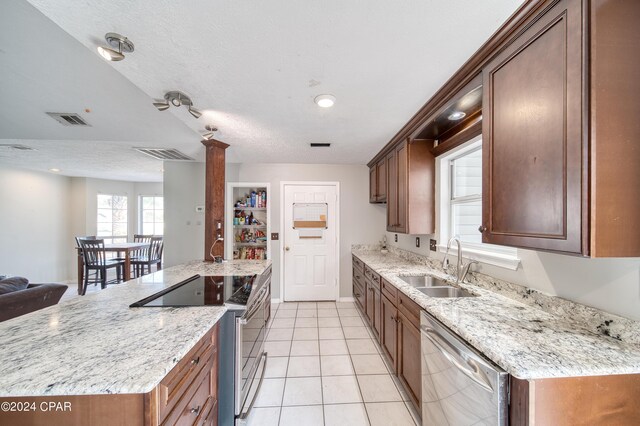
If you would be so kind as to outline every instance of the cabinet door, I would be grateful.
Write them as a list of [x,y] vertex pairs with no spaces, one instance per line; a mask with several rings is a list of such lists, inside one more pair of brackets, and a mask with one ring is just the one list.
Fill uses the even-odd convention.
[[582,251],[582,204],[583,140],[582,129],[583,125],[582,92],[582,13],[580,0],[561,0],[534,23],[483,69],[483,226],[483,242],[495,244],[578,253]]
[[369,326],[373,326],[374,310],[374,290],[373,286],[369,280],[367,280],[366,285],[366,306],[365,310],[366,318],[368,322]]
[[398,377],[402,382],[416,408],[420,411],[421,389],[421,338],[419,329],[412,324],[400,311],[397,315],[398,321],[398,348],[397,371]]
[[398,326],[397,319],[397,309],[389,299],[384,294],[381,299],[381,327],[380,340],[381,346],[385,354],[393,366],[394,371],[396,371],[397,365],[397,330]]
[[398,215],[398,192],[397,159],[396,152],[392,151],[386,158],[387,184],[387,231],[391,232],[396,230]]
[[370,174],[369,181],[370,185],[369,190],[369,202],[374,204],[377,200],[377,167],[378,166],[374,165],[370,168]]
[[381,324],[381,292],[377,288],[373,288],[373,293],[372,291],[373,297],[373,323],[372,328],[376,337],[380,342]]
[[408,196],[408,145],[406,142],[399,145],[396,149],[397,173],[397,214],[395,232],[406,233],[407,230]]
[[387,193],[387,181],[386,162],[385,158],[377,163],[376,167],[377,171],[376,170],[377,176],[377,202],[386,202],[387,196],[386,191]]

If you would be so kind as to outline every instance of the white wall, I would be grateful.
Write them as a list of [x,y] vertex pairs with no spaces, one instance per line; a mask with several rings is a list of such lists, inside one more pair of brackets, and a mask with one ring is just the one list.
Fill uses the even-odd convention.
[[52,174],[15,169],[2,166],[0,170],[0,274],[9,274],[27,277],[33,283],[66,281],[71,274],[69,259],[73,254],[73,249],[70,217],[71,205],[71,178]]
[[[351,297],[351,244],[360,243],[376,243],[382,238],[385,220],[385,209],[368,203],[368,168],[363,165],[268,164],[248,164],[226,163],[226,182],[267,182],[271,184],[271,193],[269,197],[271,208],[271,232],[280,232],[280,181],[335,181],[340,182],[340,286],[340,297]],[[171,265],[193,259],[201,259],[203,255],[203,226],[192,225],[199,218],[204,218],[195,214],[195,205],[204,205],[204,163],[178,164],[165,165],[164,181],[166,233],[165,238],[165,263]],[[273,263],[273,283],[272,294],[274,298],[280,298],[280,255],[282,248],[279,241],[273,241],[271,247],[271,256]]]
[[[640,320],[640,258],[618,259],[593,259],[557,254],[518,249],[518,255],[521,261],[519,268],[515,271],[484,264],[476,270],[491,276],[538,290],[548,294],[555,295],[631,319]],[[429,239],[435,236],[421,236],[421,248],[415,248],[415,235],[406,235],[398,234],[398,243],[394,242],[394,233],[386,233],[389,243],[400,248],[440,259],[444,255],[429,251]]]

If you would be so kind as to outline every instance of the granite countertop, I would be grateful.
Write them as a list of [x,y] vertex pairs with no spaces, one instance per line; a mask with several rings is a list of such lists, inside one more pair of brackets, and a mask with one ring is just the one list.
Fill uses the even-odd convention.
[[196,261],[176,266],[93,293],[0,323],[0,363],[3,367],[0,389],[0,397],[23,396],[146,393],[152,390],[190,349],[213,327],[226,311],[226,307],[146,308],[129,308],[130,304],[196,274],[207,275],[243,275],[260,274],[270,265],[270,261],[254,261],[239,260],[216,264]]
[[[596,310],[548,295],[547,305],[561,304],[561,310],[538,303],[533,306],[518,300],[518,294],[509,297],[487,289],[485,285],[461,284],[478,297],[456,298],[430,298],[400,279],[398,275],[415,275],[428,274],[447,279],[453,279],[432,264],[415,262],[390,253],[386,254],[369,250],[354,250],[353,254],[448,327],[510,374],[521,379],[527,379],[640,373],[640,344],[635,340],[637,330],[640,326],[637,322],[616,317],[616,321],[629,329],[630,341],[605,335],[600,327],[591,327],[575,318],[583,314],[582,310]],[[589,313],[590,317],[598,316],[598,313]],[[564,312],[564,316],[556,312]]]

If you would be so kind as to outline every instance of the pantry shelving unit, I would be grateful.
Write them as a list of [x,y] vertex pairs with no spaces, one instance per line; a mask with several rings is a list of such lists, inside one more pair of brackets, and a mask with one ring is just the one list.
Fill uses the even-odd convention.
[[[270,183],[231,182],[227,184],[226,193],[225,236],[225,259],[238,259],[259,260],[270,259]],[[266,193],[266,198],[259,200],[257,196],[252,199],[251,193]],[[246,223],[250,218],[254,218],[254,223]]]

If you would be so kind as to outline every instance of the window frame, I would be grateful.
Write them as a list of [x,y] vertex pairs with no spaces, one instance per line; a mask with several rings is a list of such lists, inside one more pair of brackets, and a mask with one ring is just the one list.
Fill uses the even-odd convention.
[[[138,218],[137,222],[138,234],[146,234],[143,232],[144,228],[144,213],[143,200],[145,197],[150,198],[154,198],[154,209],[153,207],[154,215],[154,220],[153,225],[154,231],[151,235],[155,235],[164,236],[164,195],[154,195],[140,194],[138,197]],[[163,219],[162,223],[163,231],[161,235],[156,232],[156,225],[160,222],[155,222],[155,211],[157,210],[155,207],[155,198],[162,198],[163,202]]]
[[[439,182],[436,187],[438,192],[437,196],[438,204],[437,212],[438,220],[438,249],[439,253],[445,253],[448,242],[452,236],[453,222],[453,206],[478,200],[482,201],[482,193],[454,198],[454,169],[453,162],[469,154],[482,149],[482,136],[481,134],[437,158],[437,178]],[[482,243],[463,242],[463,256],[480,262],[514,270],[518,268],[520,261],[516,248]],[[455,256],[457,247],[454,245],[450,254]]]
[[[114,243],[114,240],[124,240],[124,242],[127,242],[129,238],[129,230],[130,220],[129,216],[130,212],[129,205],[129,198],[128,194],[110,193],[96,193],[96,234],[97,238],[102,239],[107,243]],[[122,197],[126,199],[126,209],[124,209],[125,213],[126,221],[126,235],[113,235],[113,210],[114,212],[113,202],[111,205],[111,219],[112,228],[111,235],[100,235],[98,231],[100,223],[104,223],[98,220],[99,216],[99,210],[101,210],[100,204],[98,198],[102,196],[115,197]],[[124,210],[122,209],[115,209],[118,210]]]

